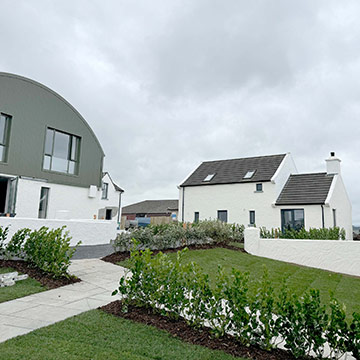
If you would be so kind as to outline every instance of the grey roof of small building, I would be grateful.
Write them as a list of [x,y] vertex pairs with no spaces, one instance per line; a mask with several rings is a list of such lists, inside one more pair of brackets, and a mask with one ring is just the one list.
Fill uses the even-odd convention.
[[[225,184],[238,183],[261,182],[270,181],[286,155],[287,154],[281,154],[275,155],[254,157],[233,159],[226,160],[210,161],[203,162],[180,186],[184,187],[191,186]],[[255,171],[254,175],[249,179],[244,179],[244,177],[248,171]],[[204,179],[211,174],[216,174],[210,181],[205,182]]]
[[275,205],[298,205],[325,204],[334,176],[326,173],[310,173],[308,174],[300,174],[290,175],[288,180],[278,198]]
[[178,200],[177,199],[173,200],[147,200],[126,206],[121,209],[123,214],[150,213],[160,214],[161,213],[168,213],[172,210],[178,210]]

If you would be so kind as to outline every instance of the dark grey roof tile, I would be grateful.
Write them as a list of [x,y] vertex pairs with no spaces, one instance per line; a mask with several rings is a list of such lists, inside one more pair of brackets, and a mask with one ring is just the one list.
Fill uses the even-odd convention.
[[291,175],[288,180],[278,198],[275,205],[294,205],[317,204],[324,204],[329,192],[334,176],[326,173],[312,173],[310,174],[301,174]]
[[[287,154],[281,154],[279,155],[274,155],[255,157],[234,159],[203,162],[180,186],[184,187],[187,186],[210,185],[221,184],[238,183],[253,182],[270,181],[284,158]],[[248,179],[244,179],[245,174],[249,171],[255,171],[254,175]],[[209,174],[216,174],[210,181],[203,181]]]

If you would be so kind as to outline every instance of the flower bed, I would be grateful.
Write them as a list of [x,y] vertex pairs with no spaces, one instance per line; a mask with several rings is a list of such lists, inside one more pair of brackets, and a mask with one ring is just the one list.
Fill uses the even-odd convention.
[[133,247],[133,239],[136,240],[137,248],[142,250],[148,248],[152,250],[159,250],[173,248],[179,248],[183,246],[208,244],[221,243],[235,241],[243,241],[244,225],[236,225],[224,223],[220,221],[215,220],[213,221],[201,221],[197,223],[190,224],[182,223],[177,223],[158,225],[152,225],[142,228],[137,228],[126,233],[120,233],[114,243],[114,249],[121,252],[128,251]]
[[213,336],[220,337],[232,334],[239,343],[245,346],[257,346],[269,351],[281,344],[297,358],[313,354],[320,358],[324,357],[326,345],[330,348],[329,356],[333,359],[338,358],[346,352],[352,353],[355,358],[360,357],[360,314],[354,313],[350,323],[346,321],[344,308],[334,297],[328,308],[321,304],[318,290],[312,289],[301,298],[289,293],[285,283],[280,294],[275,294],[266,271],[257,284],[256,296],[250,296],[248,292],[249,275],[233,269],[232,276],[228,276],[219,268],[215,286],[210,287],[209,279],[195,263],[183,264],[180,251],[175,262],[169,260],[162,252],[153,257],[150,249],[143,252],[134,249],[130,262],[131,277],[121,277],[118,292],[124,296],[124,312],[129,305],[152,307],[154,311],[175,320],[181,317],[190,325],[196,328],[206,325],[210,328]]

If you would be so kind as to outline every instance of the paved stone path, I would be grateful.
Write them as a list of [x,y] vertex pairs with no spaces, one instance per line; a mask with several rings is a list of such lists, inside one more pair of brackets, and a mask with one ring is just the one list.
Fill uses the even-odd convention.
[[0,303],[0,342],[3,342],[11,338],[28,333],[34,330],[54,323],[95,308],[108,304],[116,299],[111,293],[116,288],[120,278],[124,273],[125,269],[119,266],[96,259],[84,259],[82,260],[73,260],[69,270],[71,274],[78,276],[82,281],[78,283],[47,291],[35,294],[11,301]]

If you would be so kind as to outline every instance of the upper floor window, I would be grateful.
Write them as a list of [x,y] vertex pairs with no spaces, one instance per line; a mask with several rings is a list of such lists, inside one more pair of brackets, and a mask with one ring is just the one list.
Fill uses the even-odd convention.
[[103,182],[102,185],[102,197],[100,198],[104,199],[108,199],[108,183]]
[[261,183],[257,183],[256,186],[256,192],[262,192],[263,190],[263,184]]
[[46,132],[45,147],[43,165],[43,169],[70,174],[78,174],[79,165],[80,143],[80,137],[62,132],[54,129],[48,128]]
[[3,162],[7,162],[8,145],[9,141],[10,127],[11,117],[7,115],[0,113],[0,161]]

